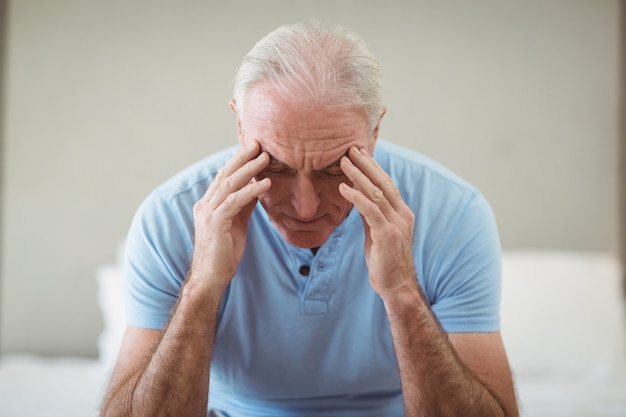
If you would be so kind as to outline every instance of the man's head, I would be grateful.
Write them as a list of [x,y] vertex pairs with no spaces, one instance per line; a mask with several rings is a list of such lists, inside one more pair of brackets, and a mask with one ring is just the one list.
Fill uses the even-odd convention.
[[378,124],[383,110],[379,63],[360,36],[342,27],[323,22],[310,21],[289,25],[281,26],[260,40],[244,58],[236,75],[234,86],[234,103],[241,117],[243,104],[249,91],[260,83],[268,82],[283,97],[291,101],[333,106],[358,105],[365,109],[372,132]]
[[237,116],[239,139],[243,146],[257,139],[262,149],[270,154],[270,164],[257,178],[269,177],[273,184],[268,192],[260,196],[259,200],[277,229],[288,242],[298,247],[316,247],[324,243],[335,229],[345,218],[352,207],[338,192],[339,183],[348,181],[339,167],[339,161],[353,145],[372,153],[378,134],[378,126],[385,109],[381,101],[380,74],[377,61],[359,37],[342,28],[319,22],[307,22],[300,24],[281,27],[261,40],[244,59],[236,79],[234,97],[231,105]]

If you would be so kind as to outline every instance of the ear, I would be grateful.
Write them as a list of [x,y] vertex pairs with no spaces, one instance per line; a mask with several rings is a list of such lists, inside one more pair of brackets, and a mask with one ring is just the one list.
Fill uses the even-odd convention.
[[380,116],[378,120],[378,122],[373,130],[372,135],[370,139],[369,146],[369,150],[370,154],[372,154],[374,150],[374,148],[378,138],[379,130],[381,121],[387,110],[387,109],[384,105]]
[[234,99],[229,100],[229,106],[234,113],[235,113],[237,126],[238,140],[240,145],[244,147],[244,140],[243,129],[241,119],[237,109],[236,103]]

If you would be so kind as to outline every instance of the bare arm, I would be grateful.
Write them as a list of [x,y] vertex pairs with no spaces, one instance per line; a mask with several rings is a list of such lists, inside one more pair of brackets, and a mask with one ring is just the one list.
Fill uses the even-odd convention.
[[390,324],[394,346],[399,366],[405,409],[407,417],[428,416],[518,416],[517,407],[509,367],[499,333],[446,335],[441,329],[418,285],[414,270],[412,255],[414,215],[404,202],[392,181],[365,149],[351,148],[348,157],[342,158],[341,167],[354,185],[341,184],[340,191],[345,198],[353,203],[362,216],[366,234],[365,253],[371,285],[383,300]]
[[129,327],[125,334],[120,354],[102,410],[102,416],[153,416],[166,415],[205,416],[207,408],[210,361],[212,351],[219,300],[219,294],[194,294],[191,286],[185,286],[179,302],[165,331],[151,330]]
[[456,334],[446,335],[440,328],[419,289],[408,290],[396,295],[395,299],[385,301],[401,376],[406,411],[408,416],[518,416],[516,400],[507,358],[499,333],[467,334]]
[[267,165],[269,158],[266,153],[259,154],[260,149],[256,140],[251,146],[241,150],[221,169],[203,197],[194,205],[194,254],[189,274],[164,331],[129,327],[126,332],[119,357],[101,411],[102,417],[129,416],[206,416],[208,396],[210,367],[220,301],[223,291],[233,277],[244,252],[247,223],[259,195],[270,188],[269,178],[258,182],[251,179]]

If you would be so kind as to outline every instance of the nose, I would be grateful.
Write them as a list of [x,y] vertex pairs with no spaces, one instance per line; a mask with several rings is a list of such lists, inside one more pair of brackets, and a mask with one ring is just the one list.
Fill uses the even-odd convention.
[[294,185],[292,197],[292,203],[299,217],[304,220],[313,218],[316,215],[320,202],[319,196],[312,178],[306,175],[298,174]]

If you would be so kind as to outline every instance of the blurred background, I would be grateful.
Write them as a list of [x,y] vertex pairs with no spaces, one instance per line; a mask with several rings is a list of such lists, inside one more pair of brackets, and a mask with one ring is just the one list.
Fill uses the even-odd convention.
[[242,57],[260,38],[280,24],[316,18],[342,24],[361,34],[381,61],[386,112],[380,137],[410,147],[442,162],[480,188],[495,209],[504,250],[526,248],[601,252],[618,256],[623,250],[625,185],[624,38],[621,25],[624,3],[618,0],[588,1],[366,1],[139,1],[25,0],[2,2],[2,69],[0,205],[0,354],[19,351],[41,354],[95,357],[103,322],[97,303],[95,272],[100,265],[113,262],[137,206],[155,186],[205,155],[236,143],[235,119],[228,107],[233,77]]

